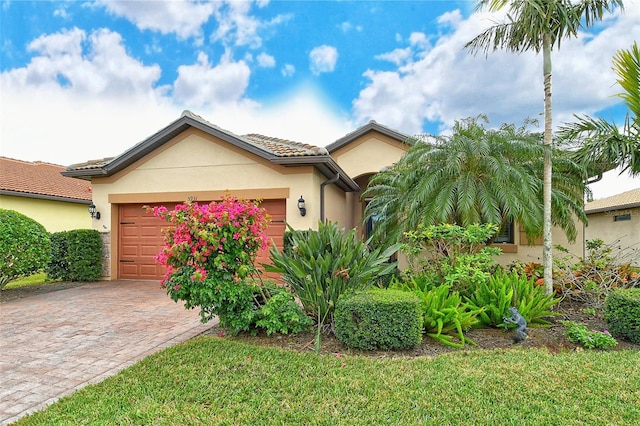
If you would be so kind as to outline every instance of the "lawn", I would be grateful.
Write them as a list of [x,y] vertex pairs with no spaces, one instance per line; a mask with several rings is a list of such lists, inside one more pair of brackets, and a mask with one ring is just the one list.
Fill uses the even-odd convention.
[[21,287],[33,285],[38,285],[42,284],[53,281],[47,281],[46,273],[44,272],[25,277],[12,281],[5,286],[6,289],[16,288]]
[[100,383],[80,390],[42,411],[21,419],[18,425],[143,424],[174,425],[197,424],[254,425],[421,425],[428,424],[565,425],[637,425],[640,421],[640,356],[637,351],[598,351],[564,352],[554,355],[542,349],[516,349],[451,353],[439,356],[409,359],[321,355],[262,347],[216,337],[201,337],[158,353]]

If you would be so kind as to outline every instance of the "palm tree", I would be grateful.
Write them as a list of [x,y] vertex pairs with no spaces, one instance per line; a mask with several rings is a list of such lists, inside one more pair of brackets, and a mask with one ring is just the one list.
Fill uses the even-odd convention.
[[584,164],[600,166],[600,172],[617,167],[622,167],[622,173],[627,172],[632,176],[640,175],[640,50],[636,41],[630,50],[619,50],[613,58],[613,69],[618,77],[616,81],[625,91],[617,95],[623,99],[630,113],[627,113],[622,130],[615,124],[600,118],[582,117],[576,117],[578,122],[564,126],[560,129],[559,136],[571,143],[578,141],[579,145],[576,151],[576,160]]
[[623,7],[623,0],[478,0],[477,9],[487,8],[493,12],[508,8],[507,22],[493,25],[464,46],[474,52],[482,50],[487,54],[490,49],[494,51],[503,48],[516,53],[531,50],[543,53],[544,100],[544,144],[546,148],[544,155],[543,188],[544,230],[543,235],[543,258],[545,289],[548,294],[553,293],[552,270],[553,266],[552,247],[552,197],[551,193],[552,175],[552,111],[551,78],[552,72],[551,51],[554,46],[560,47],[562,39],[576,36],[581,27],[589,28],[602,19],[605,11],[612,11],[616,6]]
[[[452,136],[425,136],[414,140],[407,154],[391,168],[373,176],[363,196],[372,198],[365,211],[365,220],[378,217],[378,226],[374,227],[373,238],[385,246],[396,243],[405,231],[415,229],[420,224],[455,223],[464,226],[476,223],[491,223],[499,225],[516,222],[522,226],[531,241],[542,234],[543,211],[539,201],[543,185],[540,178],[543,166],[544,146],[540,143],[542,134],[527,132],[527,126],[532,122],[526,121],[522,127],[504,123],[498,130],[487,130],[480,121],[488,122],[485,116],[455,122]],[[563,228],[570,240],[574,240],[577,234],[573,214],[585,221],[582,204],[585,187],[583,170],[564,152],[557,152],[558,167],[554,177],[553,207],[553,224]]]

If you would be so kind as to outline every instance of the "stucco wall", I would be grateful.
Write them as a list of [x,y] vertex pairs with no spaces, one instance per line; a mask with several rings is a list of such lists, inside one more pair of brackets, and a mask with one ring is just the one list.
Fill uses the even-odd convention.
[[13,210],[17,211],[33,219],[41,224],[46,228],[48,232],[55,232],[79,229],[89,229],[92,225],[87,203],[77,203],[47,200],[23,197],[0,195],[0,207],[4,209]]
[[[520,232],[515,232],[515,245],[518,252],[506,252],[507,250],[497,259],[499,264],[506,265],[517,259],[526,263],[533,262],[538,263],[542,263],[542,258],[543,246],[540,244],[532,245],[528,245],[526,241],[521,241]],[[552,231],[552,242],[553,246],[559,245],[567,249],[575,257],[583,257],[584,237],[583,227],[581,222],[576,222],[577,234],[575,242],[570,243],[565,234],[560,228],[554,227]],[[553,251],[554,255],[561,255],[561,253],[557,253],[554,247]]]
[[335,151],[331,154],[340,167],[352,178],[356,178],[364,174],[375,173],[379,172],[382,168],[391,166],[401,158],[409,147],[405,144],[376,132],[372,132],[364,135],[362,137]]
[[[624,247],[635,247],[638,253],[637,257],[640,261],[640,207],[614,211],[602,212],[588,215],[589,223],[585,230],[586,240],[592,240],[597,238],[601,239],[607,244],[611,244],[616,243],[617,246]],[[628,213],[630,220],[618,221],[613,221],[617,215],[627,215]]]

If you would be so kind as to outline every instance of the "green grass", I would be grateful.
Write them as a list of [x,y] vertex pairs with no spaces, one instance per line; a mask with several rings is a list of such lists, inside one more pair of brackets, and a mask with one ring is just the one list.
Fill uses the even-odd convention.
[[640,356],[637,351],[603,351],[565,352],[554,355],[544,350],[524,349],[460,352],[429,358],[403,359],[379,359],[350,356],[335,357],[266,348],[214,337],[201,337],[157,353],[101,383],[84,388],[59,401],[45,410],[21,419],[18,425],[80,425],[84,424],[145,425],[429,425],[476,424],[515,425],[637,425],[640,421]]
[[33,285],[39,285],[53,281],[47,281],[46,277],[46,273],[43,272],[26,277],[22,278],[12,281],[5,286],[6,289],[15,288]]

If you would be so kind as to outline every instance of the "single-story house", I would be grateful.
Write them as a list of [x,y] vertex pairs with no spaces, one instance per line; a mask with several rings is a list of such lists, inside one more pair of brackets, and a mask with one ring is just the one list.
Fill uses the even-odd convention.
[[588,202],[585,206],[585,212],[588,218],[588,225],[585,229],[585,240],[602,239],[606,244],[626,249],[626,255],[630,256],[635,263],[640,265],[640,188],[638,188],[608,197]]
[[43,162],[29,162],[0,156],[0,208],[17,211],[33,219],[41,224],[50,232],[54,232],[77,229],[89,229],[93,226],[88,208],[92,201],[91,182],[66,177],[61,174],[67,167]]
[[[102,233],[106,256],[105,279],[158,279],[165,272],[152,260],[162,244],[162,222],[146,212],[143,206],[165,205],[169,207],[188,200],[204,203],[220,199],[226,192],[245,199],[260,199],[273,220],[267,233],[277,245],[281,246],[286,223],[297,229],[315,229],[321,220],[336,221],[346,228],[358,228],[362,236],[366,238],[367,226],[360,226],[367,200],[360,199],[372,175],[398,161],[408,149],[407,135],[372,121],[323,148],[317,146],[255,134],[241,136],[220,128],[189,111],[184,111],[180,118],[117,157],[71,165],[62,175],[91,181],[95,206],[101,214],[101,219],[94,219],[93,226]],[[500,245],[505,252],[506,260],[518,258],[528,261],[540,261],[542,245],[528,245],[523,233],[511,226],[502,236]],[[258,261],[268,261],[268,253],[260,252]],[[555,232],[558,243],[566,244],[561,233]]]

